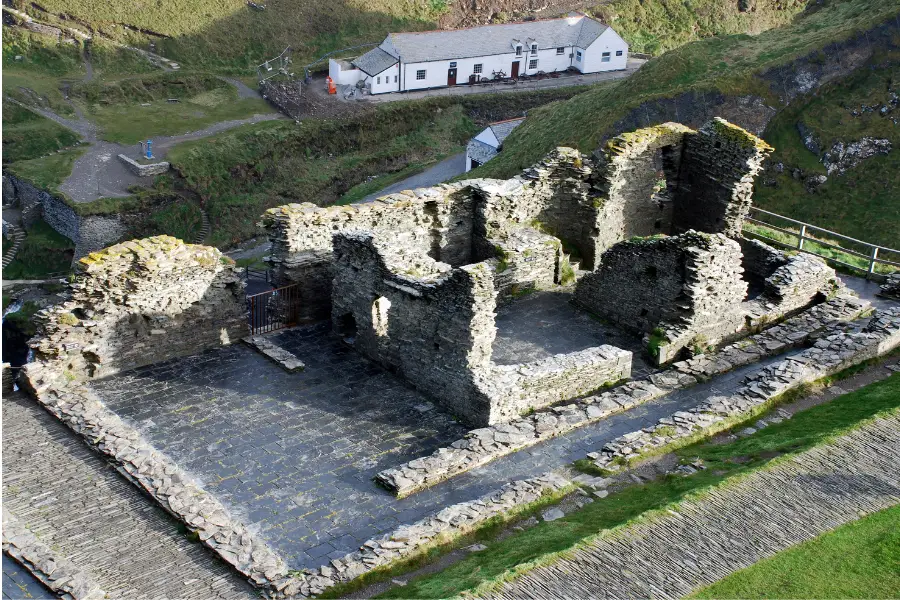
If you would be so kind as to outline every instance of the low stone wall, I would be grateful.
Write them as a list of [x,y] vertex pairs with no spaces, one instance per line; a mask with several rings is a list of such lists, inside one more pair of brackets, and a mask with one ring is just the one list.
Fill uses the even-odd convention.
[[887,276],[885,283],[880,286],[879,294],[884,297],[900,300],[900,272],[894,273]]
[[366,541],[359,550],[334,560],[316,570],[307,569],[300,573],[275,595],[279,598],[312,597],[335,585],[348,582],[366,573],[419,553],[434,544],[462,535],[488,520],[535,502],[548,495],[557,493],[571,485],[569,481],[551,472],[538,477],[509,483],[497,490],[474,500],[445,507],[434,515],[408,525],[404,525],[393,531],[378,538]]
[[170,164],[164,161],[162,162],[147,164],[140,163],[123,154],[118,154],[118,157],[132,173],[138,176],[153,176],[165,173],[169,170]]
[[52,549],[42,542],[13,515],[4,508],[2,515],[2,550],[22,565],[53,592],[61,597],[77,600],[101,600],[108,597],[106,592],[86,574],[75,565],[59,555]]
[[374,477],[380,484],[402,497],[521,449],[541,442],[571,429],[586,425],[688,386],[734,369],[803,345],[828,331],[860,316],[869,307],[869,303],[849,294],[845,293],[763,332],[721,349],[718,353],[698,356],[673,365],[667,370],[644,379],[630,382],[598,395],[593,395],[564,406],[559,406],[501,424],[471,431],[462,439],[432,454],[380,472]]
[[531,409],[536,409],[591,393],[603,387],[631,376],[632,352],[609,345],[604,345],[566,354],[561,354],[530,363],[513,365],[494,365],[489,372],[478,376],[478,389],[490,398],[491,414],[489,422],[494,423],[508,421]]
[[836,332],[819,339],[812,348],[768,366],[749,377],[737,393],[727,397],[715,396],[689,411],[680,411],[659,420],[655,425],[623,435],[608,443],[599,452],[587,454],[598,468],[616,470],[617,462],[636,459],[645,454],[728,421],[749,415],[766,403],[797,387],[823,378],[870,359],[883,355],[900,346],[900,306],[878,312],[869,324],[859,333]]

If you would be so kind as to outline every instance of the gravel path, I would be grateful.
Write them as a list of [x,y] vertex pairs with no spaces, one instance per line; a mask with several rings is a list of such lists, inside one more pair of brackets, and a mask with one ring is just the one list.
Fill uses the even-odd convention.
[[896,450],[900,445],[900,414],[872,421],[847,435],[752,474],[735,483],[712,490],[704,496],[684,502],[676,509],[608,533],[554,563],[535,569],[506,584],[489,597],[497,599],[614,598],[678,598],[789,547],[815,537],[848,522],[900,502],[900,463],[896,459]]
[[176,528],[176,523],[158,508],[91,450],[74,434],[24,395],[16,393],[3,397],[3,497],[5,510],[10,511],[42,541],[85,572],[114,598],[246,599],[257,597],[253,590],[225,564],[218,561],[201,545],[190,543]]

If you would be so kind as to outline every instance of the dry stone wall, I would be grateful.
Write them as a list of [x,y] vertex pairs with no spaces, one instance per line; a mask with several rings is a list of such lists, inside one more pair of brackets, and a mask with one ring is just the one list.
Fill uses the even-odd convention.
[[721,234],[707,234],[691,231],[678,236],[640,239],[619,243],[604,253],[598,270],[582,278],[577,285],[574,299],[586,309],[628,329],[644,333],[655,332],[658,363],[673,361],[682,349],[690,344],[713,345],[738,332],[744,325],[741,303],[746,295],[747,285],[742,279],[741,250],[739,245]]
[[77,264],[79,273],[71,287],[72,298],[39,314],[39,335],[29,343],[37,361],[25,367],[37,388],[65,378],[81,380],[108,376],[117,372],[179,356],[192,354],[240,339],[247,331],[242,281],[232,261],[213,248],[191,245],[166,235],[119,244],[81,259]]
[[710,233],[722,233],[735,238],[740,237],[744,220],[748,214],[752,201],[753,178],[761,170],[763,161],[774,149],[759,138],[748,132],[717,117],[703,126],[697,132],[687,136],[674,196],[674,228],[676,232],[694,229]]

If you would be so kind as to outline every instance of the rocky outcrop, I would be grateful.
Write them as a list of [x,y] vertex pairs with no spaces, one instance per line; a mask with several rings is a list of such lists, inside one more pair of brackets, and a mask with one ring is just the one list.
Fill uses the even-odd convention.
[[887,155],[891,150],[891,142],[887,139],[865,137],[857,141],[846,143],[841,141],[837,142],[823,155],[821,160],[829,175],[836,173],[842,175],[848,170],[856,166],[862,161],[878,155]]

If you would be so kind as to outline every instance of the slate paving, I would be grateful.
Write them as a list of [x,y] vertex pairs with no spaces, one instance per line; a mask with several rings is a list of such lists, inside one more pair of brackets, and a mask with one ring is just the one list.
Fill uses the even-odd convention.
[[[81,438],[22,393],[3,394],[2,403],[3,425],[3,507],[61,559],[73,564],[112,598],[177,598],[181,600],[235,600],[256,598],[257,594],[229,565],[216,559],[204,546],[191,542],[179,531],[180,525],[90,449]],[[22,576],[23,569],[7,572],[8,563],[4,554],[3,598],[46,598],[47,589]],[[7,586],[6,576],[21,589]]]
[[537,291],[498,308],[496,320],[497,335],[492,348],[492,358],[497,364],[506,365],[530,362],[547,358],[557,354],[576,352],[591,347],[607,344],[634,352],[632,377],[641,377],[656,370],[643,358],[644,352],[641,336],[622,331],[614,326],[602,322],[571,304],[572,294],[570,290]]
[[394,375],[367,361],[330,333],[327,323],[277,333],[273,340],[307,364],[305,371],[289,373],[243,344],[154,365],[93,384],[110,408],[135,425],[149,441],[197,478],[236,516],[263,538],[294,568],[315,567],[358,548],[361,542],[427,516],[445,506],[477,498],[513,480],[533,477],[571,462],[617,436],[654,423],[660,417],[700,403],[707,395],[734,390],[743,376],[766,362],[735,371],[712,382],[686,389],[500,459],[399,501],[371,480],[381,470],[429,453],[461,437],[467,430]]
[[26,599],[49,600],[54,600],[58,597],[46,587],[28,571],[4,553],[2,557],[2,600],[22,600]]

